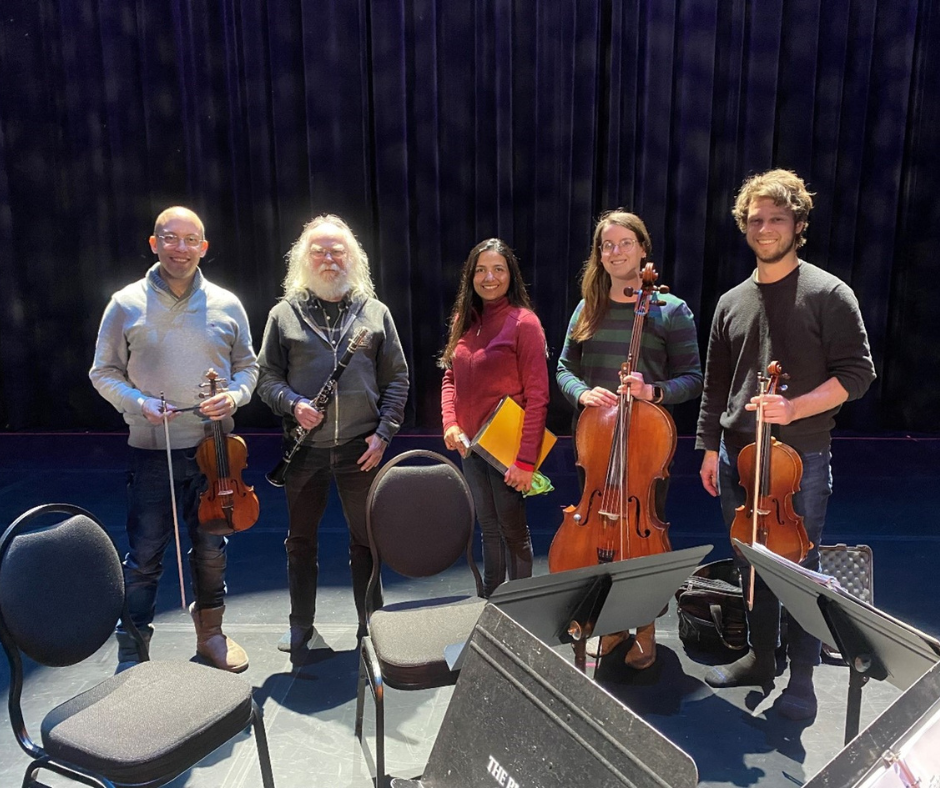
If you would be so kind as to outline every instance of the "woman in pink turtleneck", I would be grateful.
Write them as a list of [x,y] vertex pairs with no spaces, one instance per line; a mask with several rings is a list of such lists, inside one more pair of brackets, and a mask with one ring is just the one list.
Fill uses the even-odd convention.
[[[465,264],[451,318],[450,337],[439,364],[445,369],[442,386],[442,413],[445,445],[461,454],[464,473],[470,487],[482,533],[484,566],[484,595],[488,597],[505,578],[513,579],[531,576],[533,557],[522,492],[529,490],[544,430],[549,395],[544,331],[532,308],[515,255],[503,241],[493,238],[480,243],[472,249]],[[475,453],[468,452],[460,437],[473,437],[505,395],[513,398],[525,411],[521,444],[514,464],[503,475]]]

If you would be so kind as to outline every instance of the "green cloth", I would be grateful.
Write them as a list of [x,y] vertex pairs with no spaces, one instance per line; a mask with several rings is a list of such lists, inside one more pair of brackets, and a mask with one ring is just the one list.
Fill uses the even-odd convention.
[[528,497],[536,495],[545,494],[554,490],[554,488],[549,478],[536,470],[532,477],[532,485],[530,490],[523,492],[523,497]]

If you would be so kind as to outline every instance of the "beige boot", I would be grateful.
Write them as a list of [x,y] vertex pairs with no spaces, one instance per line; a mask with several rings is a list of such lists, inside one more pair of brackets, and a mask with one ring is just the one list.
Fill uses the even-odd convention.
[[645,626],[638,627],[635,639],[625,658],[625,663],[630,667],[640,670],[650,667],[655,661],[656,657],[655,628],[655,621]]
[[197,632],[197,654],[208,660],[215,666],[221,669],[236,673],[244,671],[249,665],[248,657],[243,648],[222,632],[222,623],[225,607],[196,610],[194,602],[189,609]]

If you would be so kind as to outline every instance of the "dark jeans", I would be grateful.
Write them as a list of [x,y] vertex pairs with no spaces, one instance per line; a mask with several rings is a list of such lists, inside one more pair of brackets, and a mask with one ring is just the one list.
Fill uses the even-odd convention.
[[[803,566],[816,571],[819,567],[819,546],[825,521],[827,506],[832,490],[829,450],[821,452],[800,453],[803,465],[803,471],[800,489],[793,497],[793,507],[796,513],[802,516],[808,539],[813,545],[802,562]],[[758,575],[754,592],[754,608],[746,613],[751,648],[762,650],[774,650],[779,644],[780,622],[780,603]],[[745,503],[747,492],[740,486],[737,468],[737,449],[722,442],[719,453],[719,485],[723,517],[729,530],[734,519],[735,509]],[[791,662],[807,665],[818,665],[820,661],[820,641],[806,632],[792,617],[788,616],[787,625],[788,656]],[[749,596],[750,566],[736,553],[735,561],[741,571],[745,600]]]
[[523,495],[506,484],[501,473],[478,455],[472,453],[462,459],[463,471],[471,491],[482,536],[484,571],[484,594],[488,597],[508,576],[510,580],[532,576],[533,553],[529,530],[526,522],[525,501]]
[[[128,506],[127,531],[130,548],[123,563],[128,606],[131,619],[146,638],[151,633],[158,585],[163,571],[163,558],[167,547],[173,539],[174,529],[166,452],[162,450],[147,450],[130,447],[127,468],[127,486]],[[195,457],[196,449],[172,450],[173,479],[178,506],[182,512],[192,546],[188,554],[194,595],[197,609],[222,607],[225,593],[226,537],[209,535],[197,527],[199,495],[205,484],[205,478],[199,470]],[[117,632],[124,633],[119,623]]]
[[[371,484],[378,472],[378,467],[363,473],[356,461],[368,447],[364,440],[355,439],[345,444],[331,448],[301,447],[295,455],[286,477],[286,489],[289,519],[289,533],[285,542],[291,607],[289,620],[292,626],[310,627],[314,623],[318,574],[318,527],[326,509],[331,481],[335,480],[350,536],[349,549],[353,591],[360,624],[365,623],[365,598],[373,566],[366,525],[366,501]],[[381,583],[378,583],[373,599],[373,610],[382,606]]]

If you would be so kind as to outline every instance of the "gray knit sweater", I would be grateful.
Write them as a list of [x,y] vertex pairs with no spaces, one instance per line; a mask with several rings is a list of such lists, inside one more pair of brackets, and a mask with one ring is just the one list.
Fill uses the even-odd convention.
[[[169,405],[184,408],[199,404],[200,384],[205,382],[205,373],[211,368],[228,381],[227,390],[234,396],[237,407],[248,403],[257,381],[258,367],[246,314],[239,300],[230,292],[207,281],[198,268],[190,290],[178,299],[158,274],[159,264],[155,264],[144,277],[114,294],[104,312],[97,339],[95,358],[89,374],[95,389],[122,414],[130,429],[129,445],[145,449],[165,449],[164,426],[150,424],[140,411],[144,399],[164,394]],[[209,421],[196,413],[184,413],[169,422],[171,449],[192,448],[206,436]],[[222,421],[223,430],[230,432],[234,421],[230,417]]]

